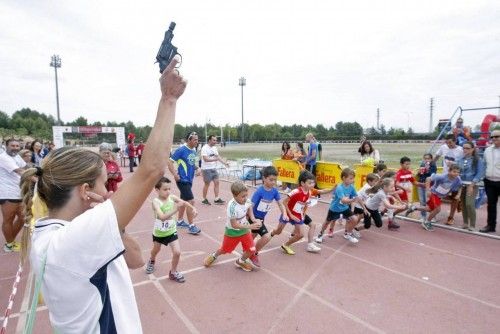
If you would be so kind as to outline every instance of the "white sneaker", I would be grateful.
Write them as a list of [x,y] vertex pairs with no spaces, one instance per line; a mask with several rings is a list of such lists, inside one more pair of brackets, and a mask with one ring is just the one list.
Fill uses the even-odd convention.
[[318,235],[314,240],[315,242],[321,244],[323,241],[323,237],[322,235]]
[[361,237],[361,233],[358,231],[354,229],[352,232],[352,234],[355,238],[360,239]]
[[320,252],[321,248],[316,245],[313,243],[309,243],[307,246],[306,250],[309,252],[316,253]]
[[358,243],[359,240],[352,235],[352,233],[344,233],[344,238],[354,244]]

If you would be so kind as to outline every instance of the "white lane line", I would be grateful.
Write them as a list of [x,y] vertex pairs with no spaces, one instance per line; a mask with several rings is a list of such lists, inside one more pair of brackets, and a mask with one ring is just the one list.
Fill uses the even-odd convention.
[[160,283],[159,283],[157,279],[156,279],[152,281],[154,285],[159,291],[162,296],[172,308],[190,332],[191,333],[195,334],[199,334],[200,333],[194,325],[189,319],[182,311],[177,305]]
[[[275,319],[268,332],[269,334],[276,333],[277,329],[277,326],[283,323],[285,316],[294,308],[296,304],[303,295],[306,294],[308,288],[318,276],[323,269],[347,244],[343,244],[341,247],[336,250],[324,261],[321,264],[311,275],[309,278],[301,287],[297,286],[296,288],[298,291],[287,305],[279,315]],[[362,320],[351,314],[349,314],[349,318],[362,325],[378,333],[383,333],[383,331]],[[275,277],[279,275],[271,273]],[[264,271],[269,272],[269,269]],[[344,315],[345,310],[342,314]]]
[[[449,293],[453,294],[457,296],[477,302],[482,304],[496,309],[500,309],[500,306],[496,304],[482,300],[478,298],[468,295],[462,293],[438,284],[428,281],[422,279],[411,275],[376,263],[341,251],[339,253],[348,257],[355,259],[359,261],[376,267],[382,269],[417,282],[425,284]],[[334,250],[335,249],[324,245],[324,247]]]
[[384,331],[359,318],[352,314],[337,306],[317,295],[305,290],[288,280],[267,269],[263,269],[263,271],[269,274],[275,278],[281,281],[290,287],[296,289],[315,300],[324,305],[339,313],[349,319],[377,333],[385,333]]
[[378,232],[374,230],[369,230],[366,232],[368,232],[383,236],[383,237],[395,239],[404,242],[416,245],[427,248],[447,254],[453,255],[459,257],[465,258],[471,260],[485,264],[496,266],[500,266],[500,263],[493,262],[489,261],[458,253],[457,253],[443,249],[442,249],[427,245],[428,244],[414,242],[409,240],[397,237],[391,235],[387,235],[380,232]]

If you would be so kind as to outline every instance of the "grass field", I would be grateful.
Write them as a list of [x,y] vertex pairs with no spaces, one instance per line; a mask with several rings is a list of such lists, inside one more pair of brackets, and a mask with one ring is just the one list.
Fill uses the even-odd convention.
[[[225,158],[233,160],[242,159],[255,159],[272,160],[280,157],[281,143],[249,143],[247,144],[233,144],[219,149],[219,153]],[[431,144],[425,143],[388,143],[380,144],[376,143],[373,147],[379,150],[382,160],[390,167],[398,167],[400,158],[406,155],[411,159],[414,167],[420,162],[424,153],[430,148]],[[359,144],[330,143],[326,143],[321,145],[323,146],[323,161],[337,162],[343,165],[351,166],[356,163],[360,163],[360,156],[358,152]]]

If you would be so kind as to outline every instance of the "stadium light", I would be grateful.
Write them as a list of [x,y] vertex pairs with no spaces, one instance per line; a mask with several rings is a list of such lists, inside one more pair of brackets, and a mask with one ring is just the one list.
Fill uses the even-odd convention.
[[57,125],[61,125],[60,113],[59,102],[58,85],[57,68],[61,68],[61,58],[57,55],[53,55],[51,58],[51,62],[49,66],[54,67],[55,73],[56,94],[57,114]]
[[241,133],[241,141],[244,142],[244,117],[243,98],[243,88],[246,84],[246,80],[244,77],[240,77],[242,78],[239,78],[239,86],[241,86],[241,113],[242,117],[241,128],[242,126]]

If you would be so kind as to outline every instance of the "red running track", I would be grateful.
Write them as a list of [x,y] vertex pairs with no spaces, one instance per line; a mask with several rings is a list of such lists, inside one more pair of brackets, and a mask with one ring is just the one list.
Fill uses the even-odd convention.
[[[334,239],[324,238],[321,254],[306,253],[304,241],[295,246],[296,256],[285,255],[279,248],[289,234],[283,234],[272,239],[261,255],[262,270],[247,273],[235,267],[236,254],[221,256],[212,268],[203,268],[203,258],[220,245],[224,227],[225,206],[203,206],[200,202],[202,182],[199,177],[193,186],[200,215],[195,219],[203,231],[199,236],[191,236],[184,230],[180,230],[180,241],[183,252],[179,268],[185,275],[187,282],[181,285],[168,279],[170,251],[164,247],[160,252],[155,273],[147,276],[142,268],[131,272],[144,332],[149,333],[356,333],[494,333],[500,330],[500,241],[438,228],[433,232],[424,231],[418,224],[401,221],[401,230],[394,232],[385,227],[362,232],[363,237],[357,245],[350,245],[342,237],[338,226]],[[127,229],[141,243],[145,260],[152,246],[151,237],[152,223],[150,203],[146,202]],[[1,253],[0,258],[0,307],[6,307],[17,268],[18,254]],[[15,333],[19,323],[24,317],[21,308],[25,309],[24,294],[28,275],[26,270],[23,275],[15,302],[7,333]],[[43,305],[38,308],[35,333],[51,333],[47,309]],[[327,211],[327,204],[319,204],[308,211],[315,222],[322,223]],[[265,220],[268,228],[276,225],[279,211],[276,205]],[[221,182],[221,196],[230,199],[229,183]],[[479,228],[484,225],[484,213],[482,208],[478,222]],[[460,214],[456,214],[456,226],[461,226]],[[211,187],[208,197],[213,200]]]

